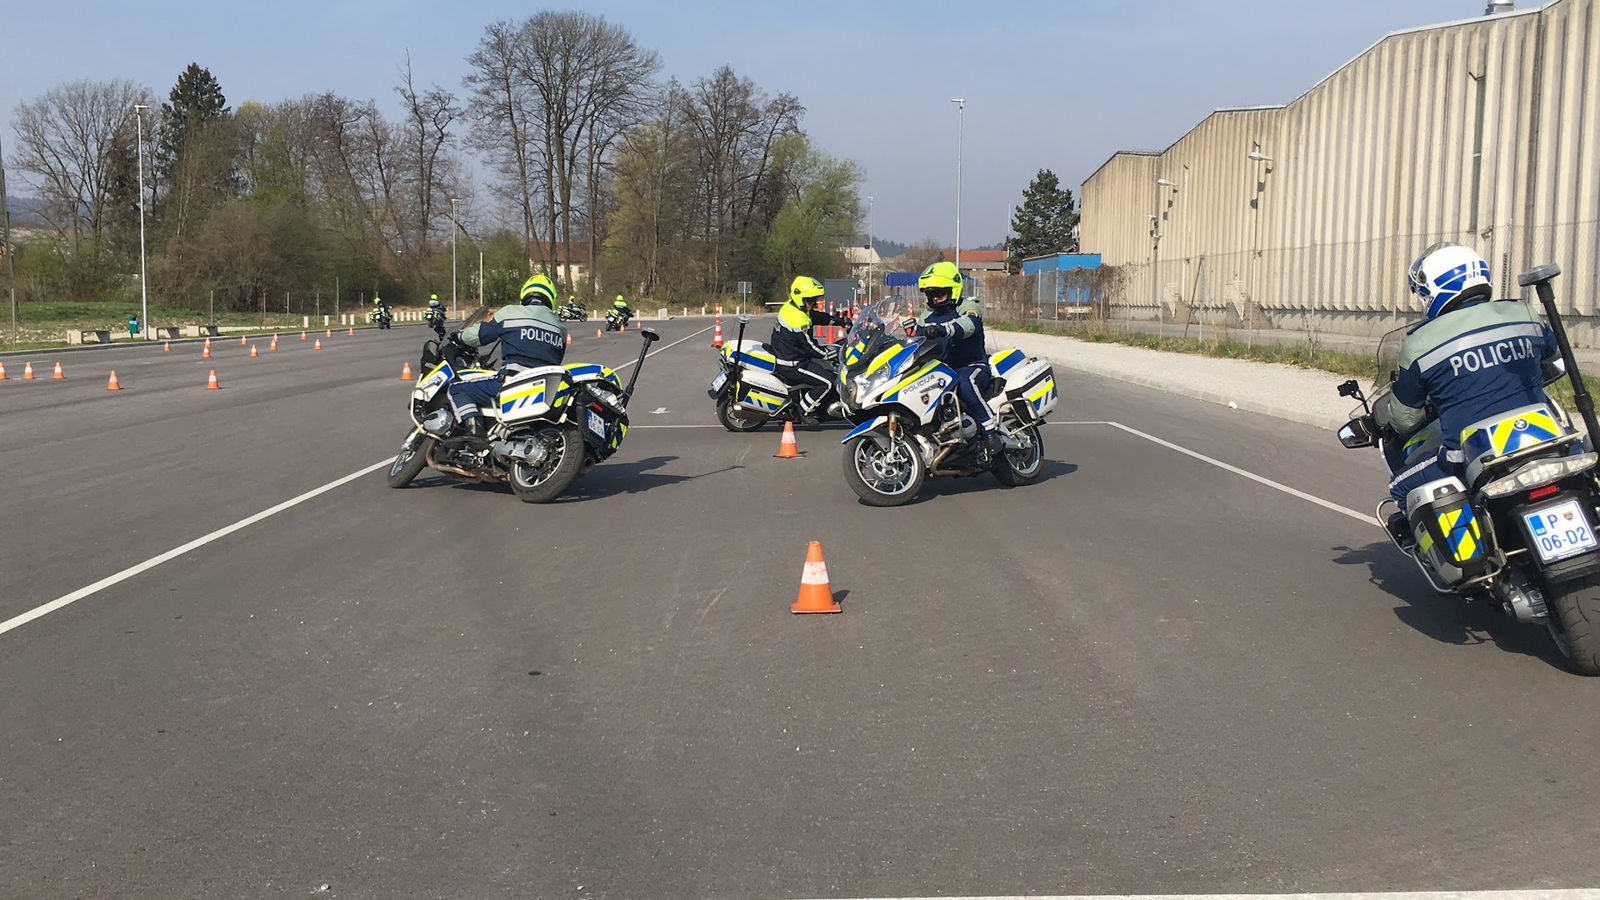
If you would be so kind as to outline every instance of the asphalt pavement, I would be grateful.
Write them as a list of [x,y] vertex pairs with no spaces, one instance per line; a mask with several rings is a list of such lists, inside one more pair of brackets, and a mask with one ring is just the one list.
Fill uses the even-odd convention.
[[[665,338],[644,364],[625,446],[550,506],[427,472],[406,490],[388,489],[381,469],[336,483],[390,459],[408,428],[401,363],[415,364],[421,328],[324,337],[320,353],[295,337],[256,359],[226,340],[204,361],[194,345],[74,354],[63,381],[1,381],[0,623],[79,595],[0,634],[0,896],[779,897],[1556,889],[1600,884],[1600,829],[1584,787],[1599,734],[1594,682],[1562,671],[1542,634],[1436,597],[1368,519],[1385,477],[1375,451],[1344,451],[1327,431],[1065,371],[1042,482],[1006,491],[988,477],[930,482],[919,502],[894,510],[863,506],[842,481],[838,427],[798,431],[803,460],[777,460],[778,430],[732,435],[718,428],[704,389],[715,372],[707,319],[651,323]],[[821,540],[842,616],[791,616],[807,541]],[[636,358],[639,337],[577,330],[568,360],[622,365]],[[118,574],[208,537],[193,549],[119,579]],[[124,391],[104,389],[114,363]]]

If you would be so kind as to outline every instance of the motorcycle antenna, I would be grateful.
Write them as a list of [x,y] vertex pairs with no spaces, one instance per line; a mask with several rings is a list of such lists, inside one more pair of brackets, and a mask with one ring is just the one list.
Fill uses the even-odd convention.
[[1593,400],[1581,375],[1559,312],[1556,305],[1551,281],[1562,272],[1557,264],[1551,263],[1533,268],[1520,274],[1517,283],[1522,287],[1534,287],[1548,318],[1549,325],[1556,338],[1566,371],[1573,388],[1574,402],[1583,420],[1587,433],[1587,439],[1590,449],[1594,449],[1600,438],[1600,425],[1597,421]]
[[641,370],[643,361],[651,344],[660,339],[659,334],[652,329],[646,328],[640,331],[643,339],[638,357],[634,364],[632,374],[624,391],[624,399],[631,399],[633,391]]

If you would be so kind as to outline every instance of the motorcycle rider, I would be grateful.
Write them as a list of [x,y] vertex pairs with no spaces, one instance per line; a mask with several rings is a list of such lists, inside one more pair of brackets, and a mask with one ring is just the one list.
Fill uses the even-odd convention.
[[962,300],[962,278],[954,262],[940,261],[928,266],[918,277],[918,288],[926,299],[929,310],[914,322],[917,336],[946,341],[940,358],[958,373],[956,391],[963,411],[975,420],[982,447],[990,457],[1000,450],[1001,442],[997,432],[998,422],[993,411],[983,398],[991,382],[991,372],[985,345],[981,310],[976,300]]
[[497,377],[452,383],[447,390],[458,420],[467,431],[481,438],[486,432],[479,407],[496,403],[501,384],[509,376],[528,368],[562,364],[566,347],[566,329],[554,311],[558,295],[554,283],[544,274],[537,274],[526,280],[520,291],[518,304],[504,306],[478,324],[456,333],[451,337],[470,347],[482,347],[501,340],[502,367]]
[[390,313],[388,305],[379,295],[375,294],[372,300],[372,309],[369,315],[369,319],[374,322],[378,322],[383,318]]
[[633,312],[622,294],[618,294],[613,303],[613,312],[618,318],[622,325],[626,325],[628,321],[632,318]]
[[445,318],[445,311],[437,294],[431,294],[425,314],[425,322],[436,330],[441,328]]
[[[1389,426],[1382,448],[1393,477],[1389,492],[1401,509],[1385,524],[1407,543],[1412,539],[1404,518],[1407,493],[1425,483],[1459,474],[1465,460],[1460,444],[1462,430],[1470,424],[1511,409],[1546,402],[1544,364],[1565,371],[1554,336],[1525,303],[1514,299],[1493,301],[1489,265],[1475,250],[1456,243],[1438,243],[1427,248],[1408,268],[1409,285],[1426,306],[1426,320],[1407,335],[1400,352],[1399,372],[1386,410],[1379,410],[1378,422]],[[1430,420],[1429,407],[1439,423],[1442,446],[1438,454],[1405,469],[1404,441]]]
[[826,404],[833,396],[835,384],[834,370],[826,361],[826,353],[810,332],[814,325],[848,325],[850,320],[818,310],[817,305],[825,292],[823,285],[815,278],[802,275],[792,280],[788,300],[779,308],[778,319],[769,341],[769,347],[778,364],[774,372],[777,378],[798,391],[801,417],[819,418],[817,409],[826,409]]

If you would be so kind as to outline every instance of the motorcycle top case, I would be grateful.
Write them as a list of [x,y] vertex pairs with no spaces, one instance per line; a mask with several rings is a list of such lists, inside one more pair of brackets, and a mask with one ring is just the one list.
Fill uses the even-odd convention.
[[991,359],[991,367],[996,375],[1004,378],[1006,399],[1025,421],[1031,424],[1039,422],[1054,408],[1059,398],[1052,368],[1048,362],[1033,358],[1019,359],[1022,351],[1010,350],[995,354]]
[[1452,476],[1420,486],[1408,494],[1409,523],[1418,542],[1418,550],[1427,556],[1435,572],[1452,586],[1487,573],[1488,541],[1492,539],[1480,522],[1462,483]]

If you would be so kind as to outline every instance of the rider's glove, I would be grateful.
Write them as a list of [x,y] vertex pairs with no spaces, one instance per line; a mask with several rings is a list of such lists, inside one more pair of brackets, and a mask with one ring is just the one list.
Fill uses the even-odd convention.
[[927,338],[935,338],[947,335],[948,331],[944,325],[936,323],[926,323],[917,326],[917,336]]

